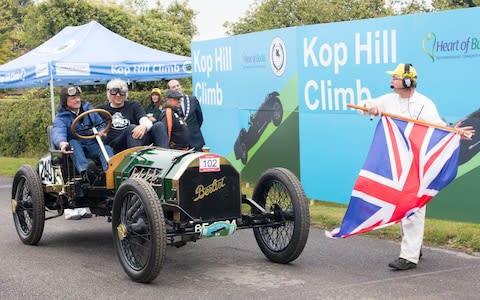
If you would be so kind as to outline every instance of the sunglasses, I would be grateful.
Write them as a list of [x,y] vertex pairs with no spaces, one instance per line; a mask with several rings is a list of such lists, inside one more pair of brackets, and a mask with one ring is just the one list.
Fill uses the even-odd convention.
[[70,96],[76,96],[78,93],[78,96],[81,92],[81,91],[80,87],[72,86],[67,89],[67,95]]
[[109,91],[110,95],[115,95],[120,94],[121,96],[125,96],[127,92],[126,90],[122,90],[121,88],[113,88],[109,89]]

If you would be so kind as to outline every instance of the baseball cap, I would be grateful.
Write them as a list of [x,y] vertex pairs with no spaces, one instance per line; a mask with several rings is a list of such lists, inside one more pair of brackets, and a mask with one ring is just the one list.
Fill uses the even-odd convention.
[[[405,64],[402,63],[398,65],[397,66],[394,70],[388,71],[386,71],[387,74],[392,75],[396,75],[402,78],[404,78],[405,72]],[[417,77],[417,73],[415,68],[410,64],[409,69],[409,77],[412,78],[416,79]]]
[[165,96],[166,98],[170,98],[179,99],[183,97],[183,95],[179,92],[175,90],[171,89],[170,89],[166,92]]
[[151,92],[151,94],[157,93],[157,94],[161,95],[161,90],[158,88],[153,88]]

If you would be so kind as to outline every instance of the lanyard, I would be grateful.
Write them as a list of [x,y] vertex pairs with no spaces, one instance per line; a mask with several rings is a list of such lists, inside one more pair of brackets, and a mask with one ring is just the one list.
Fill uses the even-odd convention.
[[188,116],[190,112],[190,103],[188,95],[185,95],[182,100],[182,110],[184,114],[184,115],[185,120]]

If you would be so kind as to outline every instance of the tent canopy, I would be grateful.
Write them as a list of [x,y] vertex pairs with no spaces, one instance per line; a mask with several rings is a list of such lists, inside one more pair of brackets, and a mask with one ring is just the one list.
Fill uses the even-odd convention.
[[82,85],[102,84],[113,78],[120,78],[125,80],[146,81],[187,77],[191,77],[191,58],[172,54],[147,47],[129,40],[109,30],[94,20],[81,26],[70,26],[66,27],[56,35],[35,49],[5,64],[0,66],[0,88],[15,88],[46,87],[51,82],[51,86],[61,86],[69,84]]

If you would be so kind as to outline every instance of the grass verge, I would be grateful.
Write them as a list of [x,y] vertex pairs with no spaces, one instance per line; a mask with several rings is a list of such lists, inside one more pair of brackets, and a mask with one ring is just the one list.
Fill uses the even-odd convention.
[[[461,250],[468,253],[480,252],[480,224],[464,223],[438,219],[426,218],[424,238],[424,244],[428,246],[434,246]],[[337,204],[323,201],[310,201],[310,207],[311,225],[320,229],[331,230],[339,226],[347,209],[346,205]],[[400,232],[400,226],[397,224],[365,234],[377,238],[400,241],[401,237]],[[243,183],[241,191],[251,197],[253,190],[252,184]]]
[[38,161],[38,159],[34,158],[20,158],[4,157],[0,156],[0,176],[7,176],[12,177],[16,174],[15,173],[20,166],[24,164],[28,164],[34,167]]

